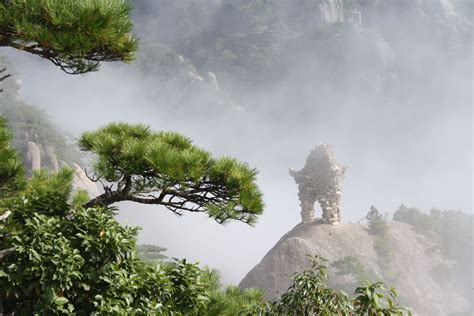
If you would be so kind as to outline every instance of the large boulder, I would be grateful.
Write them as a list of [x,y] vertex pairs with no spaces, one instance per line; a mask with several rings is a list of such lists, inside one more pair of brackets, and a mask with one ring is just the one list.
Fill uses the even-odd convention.
[[352,292],[357,283],[363,278],[362,273],[373,281],[381,280],[397,288],[402,303],[411,307],[421,315],[444,315],[469,312],[470,303],[447,282],[442,280],[439,268],[448,266],[452,263],[435,247],[433,241],[414,231],[410,225],[398,222],[388,222],[388,240],[391,253],[389,262],[383,260],[374,247],[379,236],[370,233],[367,226],[363,224],[341,224],[336,226],[323,224],[318,220],[308,223],[300,223],[284,236],[244,278],[239,286],[243,288],[255,287],[264,289],[268,299],[275,300],[291,285],[291,275],[308,266],[308,255],[316,254],[327,258],[329,265],[349,259],[357,261],[366,271],[353,271],[349,274],[333,266],[329,270],[329,286]]

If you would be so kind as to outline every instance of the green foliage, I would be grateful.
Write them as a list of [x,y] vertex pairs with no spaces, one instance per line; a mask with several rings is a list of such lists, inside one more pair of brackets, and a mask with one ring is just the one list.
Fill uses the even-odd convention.
[[264,291],[259,289],[242,289],[234,285],[230,285],[223,290],[218,290],[211,292],[209,302],[205,309],[201,311],[200,315],[220,315],[224,316],[243,315],[261,315],[270,311],[270,304],[265,301],[264,296]]
[[158,246],[154,245],[140,244],[142,245],[137,245],[136,248],[137,256],[142,260],[146,262],[153,263],[158,263],[162,262],[162,260],[167,258],[165,254],[161,254],[168,249]]
[[[146,245],[137,248],[143,256],[153,259],[155,265],[139,260],[136,250],[136,236],[139,229],[120,225],[115,219],[115,209],[101,206],[83,208],[89,197],[83,190],[71,195],[73,172],[67,169],[63,169],[56,173],[50,173],[45,170],[35,171],[23,190],[16,189],[12,198],[3,201],[2,206],[11,214],[3,220],[0,227],[0,307],[7,313],[31,314],[36,313],[52,314],[71,313],[89,314],[94,313],[199,315],[217,309],[230,315],[236,310],[254,310],[256,303],[263,304],[263,293],[254,291],[233,289],[222,293],[215,276],[184,260],[165,262],[159,261],[163,248]],[[257,188],[254,183],[255,171],[230,158],[215,160],[206,152],[192,145],[188,139],[178,134],[170,133],[152,133],[145,127],[135,126],[135,134],[125,125],[116,124],[114,131],[127,150],[116,150],[118,143],[94,143],[105,145],[105,152],[120,160],[122,154],[130,159],[131,164],[116,164],[117,172],[143,172],[148,182],[163,183],[179,180],[184,187],[192,184],[184,181],[202,181],[203,175],[207,176],[207,181],[215,181],[216,188],[224,190],[222,197],[230,196],[229,203],[238,203],[247,206],[255,205],[248,201],[250,191]],[[168,173],[151,180],[145,170],[149,162]],[[9,134],[5,133],[0,154],[10,153]],[[136,159],[142,154],[141,146],[150,153],[149,161]],[[146,191],[147,187],[138,182],[133,188]],[[237,217],[233,212],[245,210],[228,208],[227,212]],[[144,146],[149,140],[156,146]],[[216,217],[223,215],[213,208]],[[104,161],[104,170],[110,170]],[[158,158],[168,154],[162,161]],[[116,163],[112,158],[109,163]]]
[[259,289],[242,289],[234,285],[230,285],[223,289],[220,283],[220,276],[219,271],[207,268],[203,270],[205,281],[208,287],[209,299],[208,303],[204,309],[200,311],[199,315],[206,315],[210,316],[219,315],[227,316],[242,315],[260,315],[271,310],[270,308],[271,304],[264,299],[264,291]]
[[336,315],[348,315],[352,310],[351,302],[348,296],[343,292],[326,287],[327,275],[327,268],[324,263],[327,260],[319,256],[310,257],[311,268],[307,270],[293,275],[293,283],[286,292],[281,297],[280,301],[276,302],[274,307],[277,312],[288,315]]
[[364,272],[364,268],[357,257],[351,256],[347,256],[343,258],[335,261],[331,264],[331,266],[337,269],[342,273],[340,274],[352,274],[350,273],[360,274]]
[[387,216],[385,214],[385,216],[380,213],[376,207],[372,206],[371,205],[370,210],[366,216],[366,218],[368,222],[369,230],[372,234],[377,235],[383,236],[384,235],[388,232],[388,226],[386,222],[386,220]]
[[0,3],[0,45],[13,47],[39,56],[49,60],[66,72],[76,74],[96,70],[100,61],[131,61],[137,48],[137,41],[131,34],[133,26],[130,17],[131,6],[128,1],[122,0],[83,0],[79,1],[69,0],[13,0]]
[[114,218],[115,210],[106,208],[73,208],[68,203],[70,197],[71,179],[71,171],[65,170],[55,174],[49,174],[44,171],[37,172],[29,182],[26,189],[14,199],[7,202],[6,206],[11,212],[5,223],[0,236],[0,250],[14,247],[14,252],[0,260],[0,303],[6,313],[32,314],[36,313],[55,314],[71,312],[78,312],[82,314],[101,313],[135,314],[162,313],[186,314],[204,306],[208,300],[204,275],[197,265],[178,260],[171,263],[153,266],[145,263],[136,257],[135,246],[137,228],[121,226]]
[[27,152],[26,143],[30,141],[47,146],[51,146],[54,150],[58,160],[63,161],[69,164],[77,163],[81,163],[81,154],[77,148],[70,141],[70,137],[59,128],[53,124],[46,114],[38,108],[19,102],[14,102],[11,100],[7,101],[0,105],[0,109],[3,114],[8,120],[8,125],[11,129],[14,135],[13,142],[14,146],[19,150],[24,158]]
[[[2,224],[0,232],[0,249],[13,249],[9,255],[0,258],[0,305],[5,313],[32,314],[62,314],[66,313],[91,314],[155,314],[178,315],[311,315],[348,315],[359,310],[363,313],[377,310],[378,314],[389,315],[386,311],[402,316],[404,310],[395,303],[395,291],[385,298],[376,292],[382,287],[369,284],[364,285],[368,290],[358,290],[356,299],[352,302],[345,293],[326,287],[327,270],[322,257],[312,257],[310,269],[294,275],[293,284],[277,303],[269,303],[264,300],[262,291],[254,289],[243,290],[232,285],[221,291],[218,274],[212,270],[202,270],[197,265],[178,260],[151,265],[139,260],[136,251],[137,228],[123,226],[115,220],[115,209],[106,207],[83,208],[80,204],[88,198],[82,191],[71,197],[72,172],[66,169],[54,174],[42,170],[34,173],[24,190],[17,193],[16,197],[4,201],[4,206],[12,213]],[[168,142],[179,148],[189,148],[188,140],[168,134]],[[223,161],[216,173],[227,170],[228,159]],[[142,251],[155,250],[158,254],[162,248],[143,246]],[[116,152],[116,157],[120,158],[120,152]]]
[[171,270],[169,274],[170,278],[173,283],[174,292],[171,298],[172,303],[178,310],[183,311],[184,314],[189,314],[193,313],[198,314],[199,311],[206,306],[209,299],[208,298],[205,292],[207,288],[202,275],[202,271],[198,266],[186,264],[186,260],[182,258]]
[[353,256],[346,256],[341,259],[335,261],[331,263],[331,267],[333,267],[337,269],[339,275],[353,275],[356,284],[360,284],[365,281],[372,281],[376,279],[376,276],[366,270],[364,266],[357,257]]
[[210,153],[192,144],[191,140],[177,133],[167,132],[152,132],[147,126],[122,123],[112,123],[96,131],[84,133],[78,142],[82,150],[95,154],[94,167],[96,179],[112,183],[115,187],[105,187],[105,193],[88,203],[87,206],[102,205],[128,200],[140,203],[162,205],[180,216],[183,211],[198,212],[205,212],[219,223],[223,223],[231,219],[237,220],[250,224],[254,223],[263,210],[262,195],[255,182],[257,171],[232,158],[226,157],[218,159],[213,158]]
[[437,214],[435,213],[431,216],[414,207],[409,208],[402,204],[393,215],[393,220],[403,222],[409,224],[414,227],[417,231],[427,235],[431,235],[437,231],[439,231],[439,227],[440,221],[437,220]]
[[472,229],[472,215],[457,211],[452,211],[448,210],[442,211],[434,209],[428,214],[414,207],[409,208],[402,204],[394,214],[393,219],[410,225],[417,231],[434,240],[439,242],[441,250],[453,258],[457,256],[458,252],[463,253],[472,245],[472,239],[471,235]]
[[23,183],[23,167],[18,154],[11,144],[12,135],[3,116],[0,116],[0,188],[0,199],[10,196],[16,191],[20,189]]
[[367,281],[355,289],[355,297],[351,300],[344,292],[331,289],[326,287],[327,275],[327,268],[324,263],[326,260],[319,256],[311,256],[310,261],[311,265],[309,269],[299,273],[295,273],[293,277],[293,283],[290,287],[287,292],[283,294],[280,300],[274,303],[273,309],[272,313],[287,315],[363,315],[371,316],[380,315],[412,315],[408,309],[401,306],[396,302],[397,292],[392,288],[388,291],[384,288],[382,283],[371,283]]
[[471,280],[465,277],[465,272],[472,268],[473,263],[471,254],[473,247],[473,240],[472,236],[473,226],[472,214],[468,214],[458,211],[446,210],[442,211],[434,209],[428,214],[414,207],[408,207],[401,205],[393,216],[394,220],[406,223],[410,225],[418,232],[425,235],[436,245],[434,249],[443,253],[449,258],[452,259],[454,264],[449,266],[443,265],[437,267],[432,271],[437,281],[450,283],[454,280],[456,287],[462,291],[467,299],[470,299],[472,292],[472,287]]
[[377,208],[373,206],[371,206],[366,218],[368,220],[369,232],[374,235],[374,248],[377,254],[378,258],[379,264],[382,268],[383,273],[385,278],[390,280],[394,278],[393,271],[391,264],[392,260],[393,252],[392,244],[388,226],[386,222],[387,214],[383,215],[379,212]]
[[410,310],[397,304],[396,299],[398,294],[394,288],[386,289],[381,282],[376,283],[364,282],[362,286],[358,287],[355,291],[356,296],[353,300],[356,315],[379,316],[407,315],[411,316],[412,314]]

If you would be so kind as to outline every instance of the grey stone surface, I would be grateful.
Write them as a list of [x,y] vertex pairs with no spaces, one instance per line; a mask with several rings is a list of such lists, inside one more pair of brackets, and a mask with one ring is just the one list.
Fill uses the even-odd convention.
[[74,189],[81,189],[86,190],[89,195],[90,198],[94,198],[100,194],[97,185],[88,178],[85,172],[78,164],[73,164],[74,170],[74,174],[73,185]]
[[322,144],[312,150],[306,161],[304,168],[299,171],[295,171],[290,168],[290,174],[295,180],[298,185],[299,190],[298,195],[300,200],[302,221],[306,223],[314,220],[314,203],[318,201],[323,212],[322,217],[324,222],[332,224],[337,224],[340,220],[340,208],[341,192],[340,181],[345,172],[345,168],[340,165],[336,160],[330,145],[326,144]]
[[344,21],[344,14],[342,0],[320,0],[319,5],[321,21],[327,23],[331,23],[340,22]]
[[[413,308],[417,315],[440,315],[459,314],[468,312],[470,307],[469,302],[450,285],[440,284],[435,272],[438,265],[450,263],[441,253],[432,250],[434,246],[430,241],[414,231],[408,224],[388,221],[390,239],[393,250],[393,257],[390,264],[392,278],[386,280],[383,273],[388,267],[381,267],[374,246],[375,237],[368,232],[367,225],[357,224],[324,225],[316,220],[309,223],[300,223],[280,239],[277,243],[264,257],[244,278],[238,286],[245,288],[255,287],[265,289],[267,299],[275,300],[288,289],[291,283],[290,275],[308,266],[308,260],[307,255],[319,255],[327,258],[329,264],[335,261],[350,256],[356,257],[365,268],[378,278],[384,280],[388,286],[395,286],[400,295],[400,299],[404,304]],[[340,275],[336,268],[329,268],[329,286],[345,290],[353,285],[354,279],[347,275]]]
[[41,153],[40,149],[36,143],[31,141],[27,141],[27,151],[26,156],[28,164],[27,168],[31,170],[36,170],[41,168]]
[[45,151],[44,154],[47,165],[54,171],[58,171],[59,169],[59,165],[57,157],[53,147],[49,146],[51,145],[46,145],[44,151]]

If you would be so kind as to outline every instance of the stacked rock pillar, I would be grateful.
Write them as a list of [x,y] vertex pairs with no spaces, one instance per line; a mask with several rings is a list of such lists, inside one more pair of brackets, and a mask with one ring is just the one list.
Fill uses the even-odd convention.
[[322,218],[324,222],[331,224],[337,224],[341,219],[340,209],[341,195],[340,180],[344,174],[345,169],[338,164],[335,158],[330,146],[326,144],[322,144],[314,149],[308,157],[304,168],[299,171],[290,170],[290,174],[294,177],[295,181],[298,185],[299,193],[298,192],[301,208],[301,216],[304,223],[311,222],[314,218],[314,204],[317,200],[322,210]]

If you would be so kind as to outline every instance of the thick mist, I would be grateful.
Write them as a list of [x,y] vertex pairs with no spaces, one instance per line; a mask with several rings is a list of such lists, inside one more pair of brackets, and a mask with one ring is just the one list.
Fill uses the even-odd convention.
[[[188,258],[219,269],[225,283],[238,283],[275,243],[278,239],[300,221],[297,187],[288,173],[288,167],[301,168],[311,149],[322,142],[332,144],[338,161],[348,167],[342,186],[342,222],[356,222],[363,218],[372,204],[384,212],[394,212],[401,203],[427,210],[433,208],[472,211],[472,54],[451,54],[424,35],[432,33],[429,25],[422,24],[426,29],[421,29],[416,17],[404,13],[407,8],[391,8],[383,18],[375,13],[361,28],[339,30],[343,45],[332,48],[341,55],[345,65],[335,74],[324,61],[323,50],[332,46],[333,41],[320,42],[303,38],[281,40],[285,49],[277,50],[282,69],[271,74],[272,81],[259,79],[260,84],[246,84],[251,75],[244,73],[243,78],[212,68],[209,60],[201,62],[175,45],[185,32],[164,18],[151,17],[161,9],[147,1],[149,7],[138,5],[135,18],[143,48],[158,41],[175,49],[196,67],[195,71],[203,76],[209,71],[215,72],[219,86],[219,98],[234,101],[233,106],[201,106],[210,96],[191,90],[190,96],[176,97],[184,88],[175,76],[158,87],[146,68],[140,68],[141,55],[135,65],[103,64],[99,72],[78,76],[68,76],[44,60],[5,48],[1,52],[9,57],[23,82],[22,97],[25,102],[43,108],[55,123],[74,136],[112,121],[138,122],[148,124],[158,130],[173,130],[189,136],[195,143],[217,155],[230,155],[247,162],[260,171],[258,181],[264,195],[267,210],[254,228],[238,223],[220,225],[202,215],[186,214],[180,219],[162,207],[149,207],[128,203],[121,205],[120,219],[143,228],[138,241],[167,247],[167,256]],[[211,38],[218,21],[208,20],[204,14],[199,26],[203,31],[192,36]],[[168,12],[178,14],[187,8],[182,0],[182,5]],[[242,32],[229,26],[227,33]],[[391,51],[376,48],[387,44]],[[209,5],[208,11],[216,10],[216,4]],[[283,10],[297,10],[290,5]],[[402,36],[410,29],[410,36]],[[150,54],[150,49],[140,54]]]

